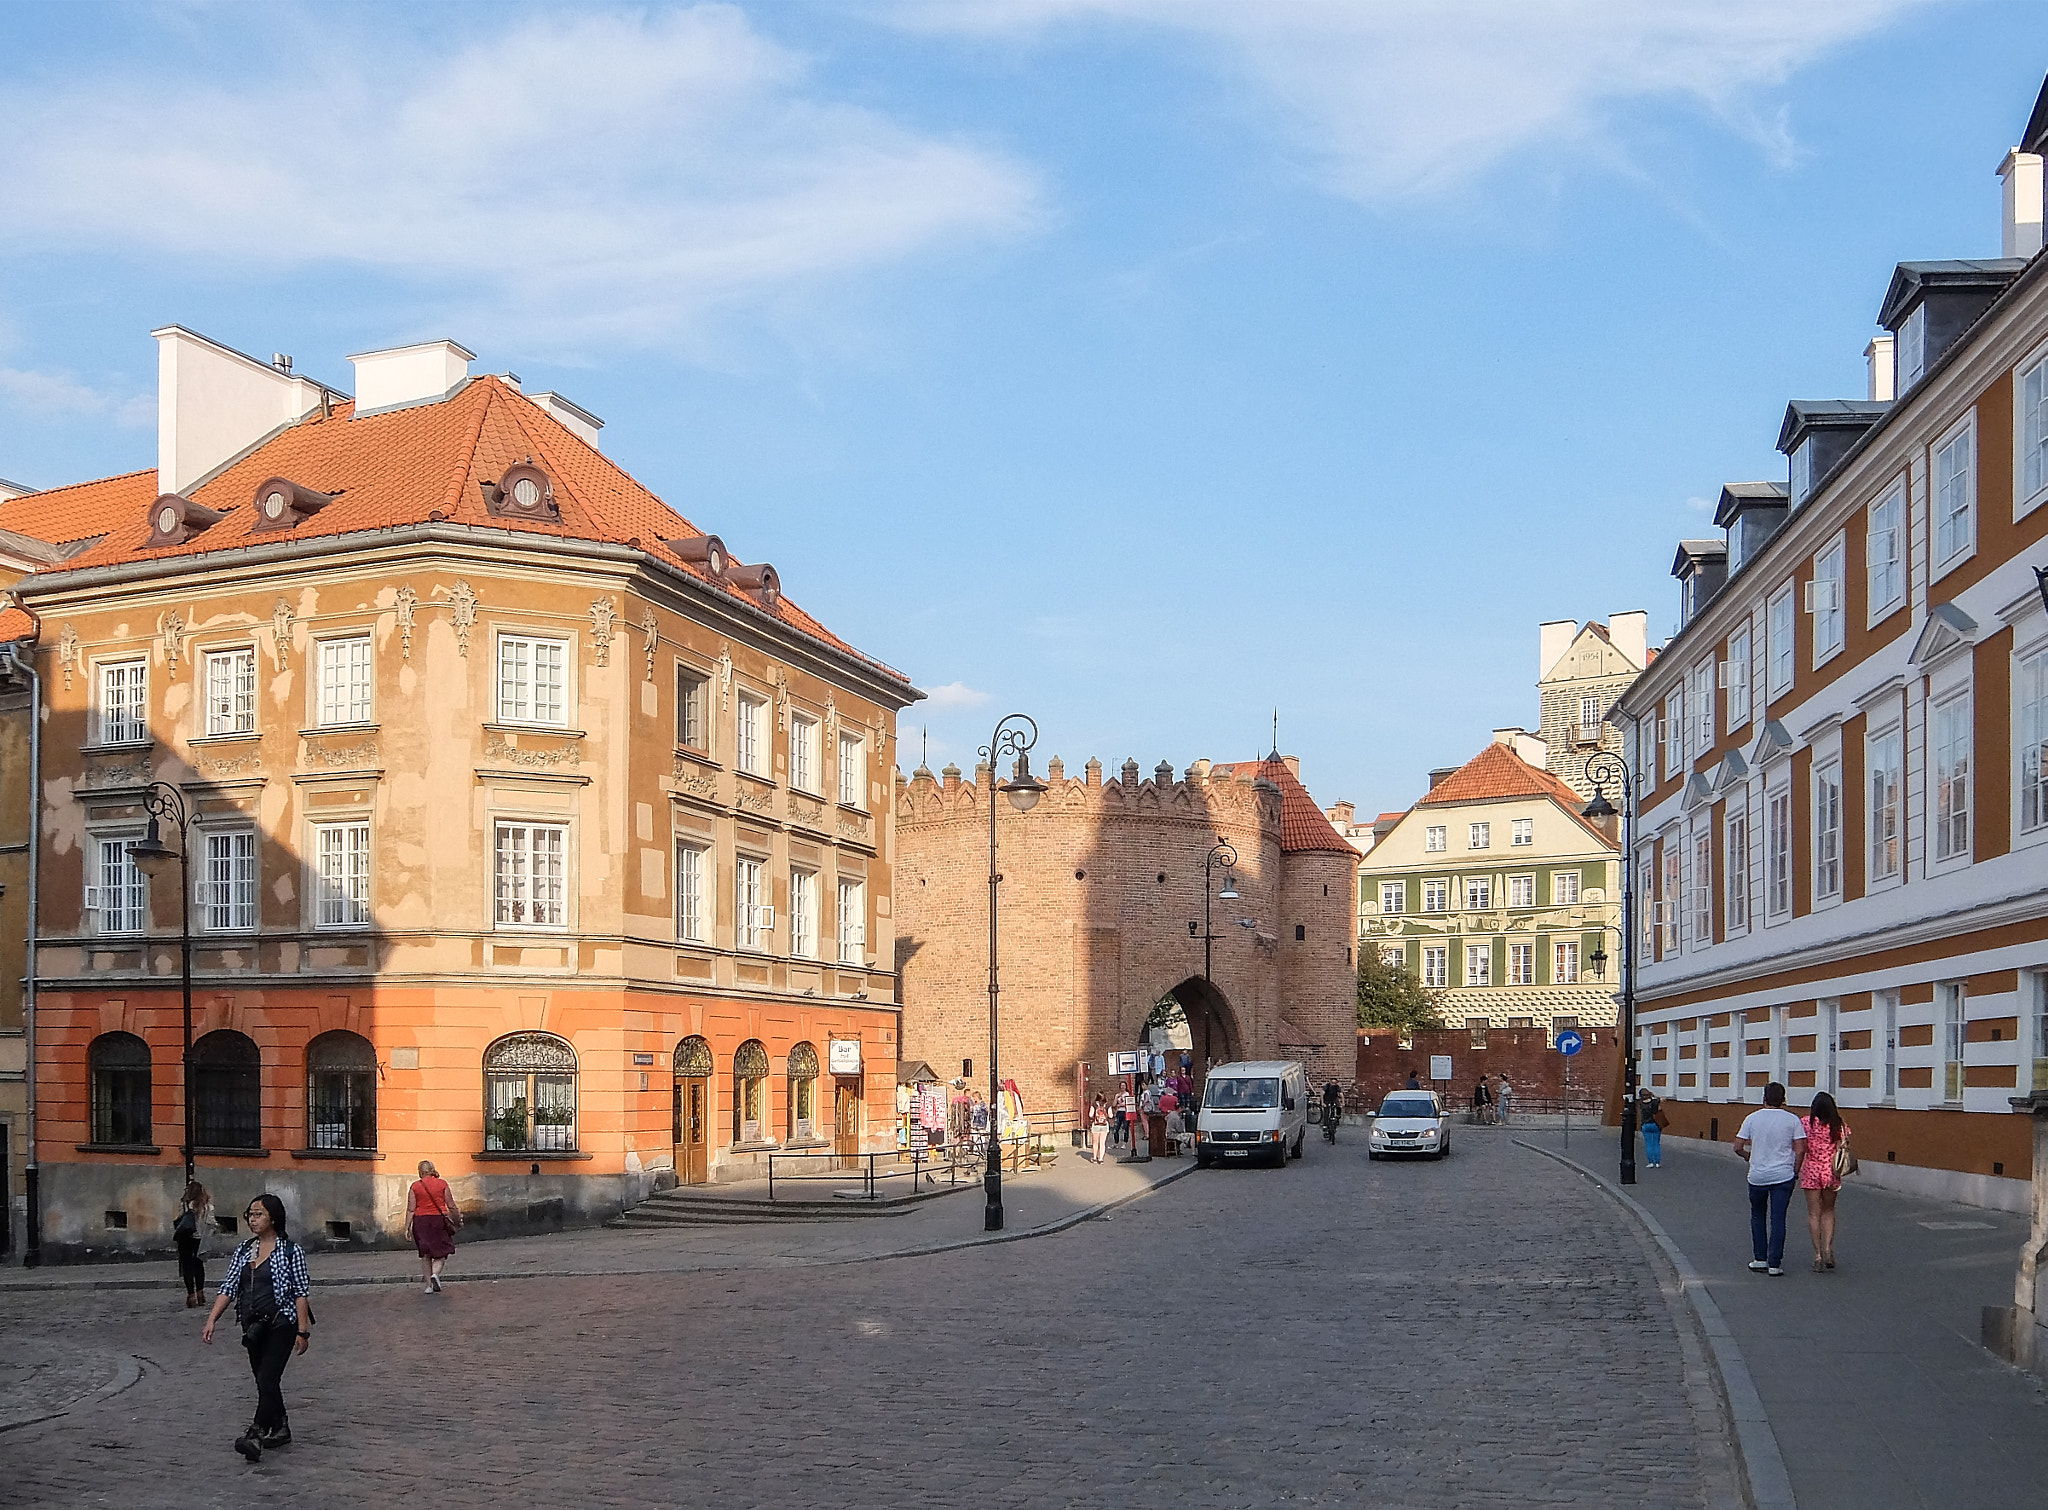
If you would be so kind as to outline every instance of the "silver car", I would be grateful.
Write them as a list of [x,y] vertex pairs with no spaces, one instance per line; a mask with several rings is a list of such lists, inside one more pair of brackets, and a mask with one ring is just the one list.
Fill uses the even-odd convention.
[[1376,1161],[1387,1155],[1427,1155],[1440,1158],[1450,1153],[1449,1124],[1440,1095],[1432,1091],[1400,1090],[1387,1095],[1376,1114],[1368,1138],[1369,1158]]

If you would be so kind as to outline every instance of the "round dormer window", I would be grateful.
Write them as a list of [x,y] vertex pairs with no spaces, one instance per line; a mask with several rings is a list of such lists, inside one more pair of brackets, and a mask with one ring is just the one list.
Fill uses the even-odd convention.
[[522,508],[532,508],[539,502],[541,494],[539,483],[530,476],[521,476],[515,482],[512,489],[512,498]]
[[281,520],[285,515],[288,505],[288,499],[282,490],[271,490],[263,499],[263,511],[266,517],[273,521]]
[[710,571],[713,576],[721,576],[725,573],[727,564],[721,552],[714,548],[709,554],[708,561]]
[[180,522],[180,517],[176,508],[171,505],[166,505],[158,511],[156,518],[157,529],[160,534],[169,535],[176,531]]

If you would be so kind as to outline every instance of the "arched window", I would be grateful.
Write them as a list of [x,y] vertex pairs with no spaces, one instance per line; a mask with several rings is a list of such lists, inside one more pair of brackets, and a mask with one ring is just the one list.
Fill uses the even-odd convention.
[[113,1032],[95,1037],[88,1049],[91,1109],[91,1142],[103,1145],[149,1145],[152,1141],[151,1098],[151,1054],[143,1039],[125,1032]]
[[787,1058],[789,1137],[794,1140],[808,1140],[815,1137],[816,1117],[816,1086],[819,1069],[819,1060],[814,1046],[806,1042],[795,1045]]
[[485,1146],[487,1151],[572,1152],[576,1147],[577,1060],[568,1042],[545,1033],[519,1033],[497,1040],[485,1051]]
[[355,1033],[337,1030],[316,1037],[307,1047],[309,1147],[316,1150],[370,1150],[376,1147],[375,1095],[377,1066],[373,1045]]
[[256,1043],[239,1032],[219,1029],[200,1038],[192,1047],[192,1077],[194,1104],[194,1137],[197,1148],[252,1149],[261,1148],[260,1055]]
[[710,1077],[713,1073],[713,1060],[711,1048],[707,1040],[701,1036],[691,1035],[679,1041],[673,1055],[674,1074],[681,1077]]
[[746,1040],[735,1052],[733,1064],[734,1088],[734,1142],[739,1143],[755,1143],[761,1141],[764,1132],[765,1092],[770,1063],[764,1046],[759,1040]]

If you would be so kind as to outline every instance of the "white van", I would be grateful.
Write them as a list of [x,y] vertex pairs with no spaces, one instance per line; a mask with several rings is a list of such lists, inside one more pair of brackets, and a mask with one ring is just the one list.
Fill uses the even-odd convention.
[[1196,1131],[1197,1165],[1264,1162],[1279,1166],[1303,1153],[1309,1099],[1304,1065],[1295,1061],[1256,1061],[1226,1064],[1209,1071],[1203,1086]]

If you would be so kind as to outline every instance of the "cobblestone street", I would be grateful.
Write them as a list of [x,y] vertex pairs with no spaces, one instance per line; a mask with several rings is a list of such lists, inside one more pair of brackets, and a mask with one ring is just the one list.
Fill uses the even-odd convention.
[[247,1468],[228,1446],[254,1398],[242,1355],[226,1334],[208,1351],[175,1291],[21,1291],[0,1295],[0,1323],[14,1345],[89,1352],[112,1384],[119,1358],[142,1360],[139,1383],[0,1436],[0,1501],[33,1505],[390,1504],[418,1494],[446,1504],[1026,1505],[1720,1506],[1733,1503],[1734,1466],[1653,1259],[1627,1218],[1585,1180],[1493,1132],[1466,1128],[1444,1163],[1372,1164],[1351,1128],[1335,1151],[1311,1140],[1305,1160],[1282,1171],[1206,1171],[1060,1235],[1001,1246],[824,1268],[515,1280],[457,1285],[432,1300],[400,1286],[335,1287],[321,1293],[314,1350],[285,1376],[297,1443]]

